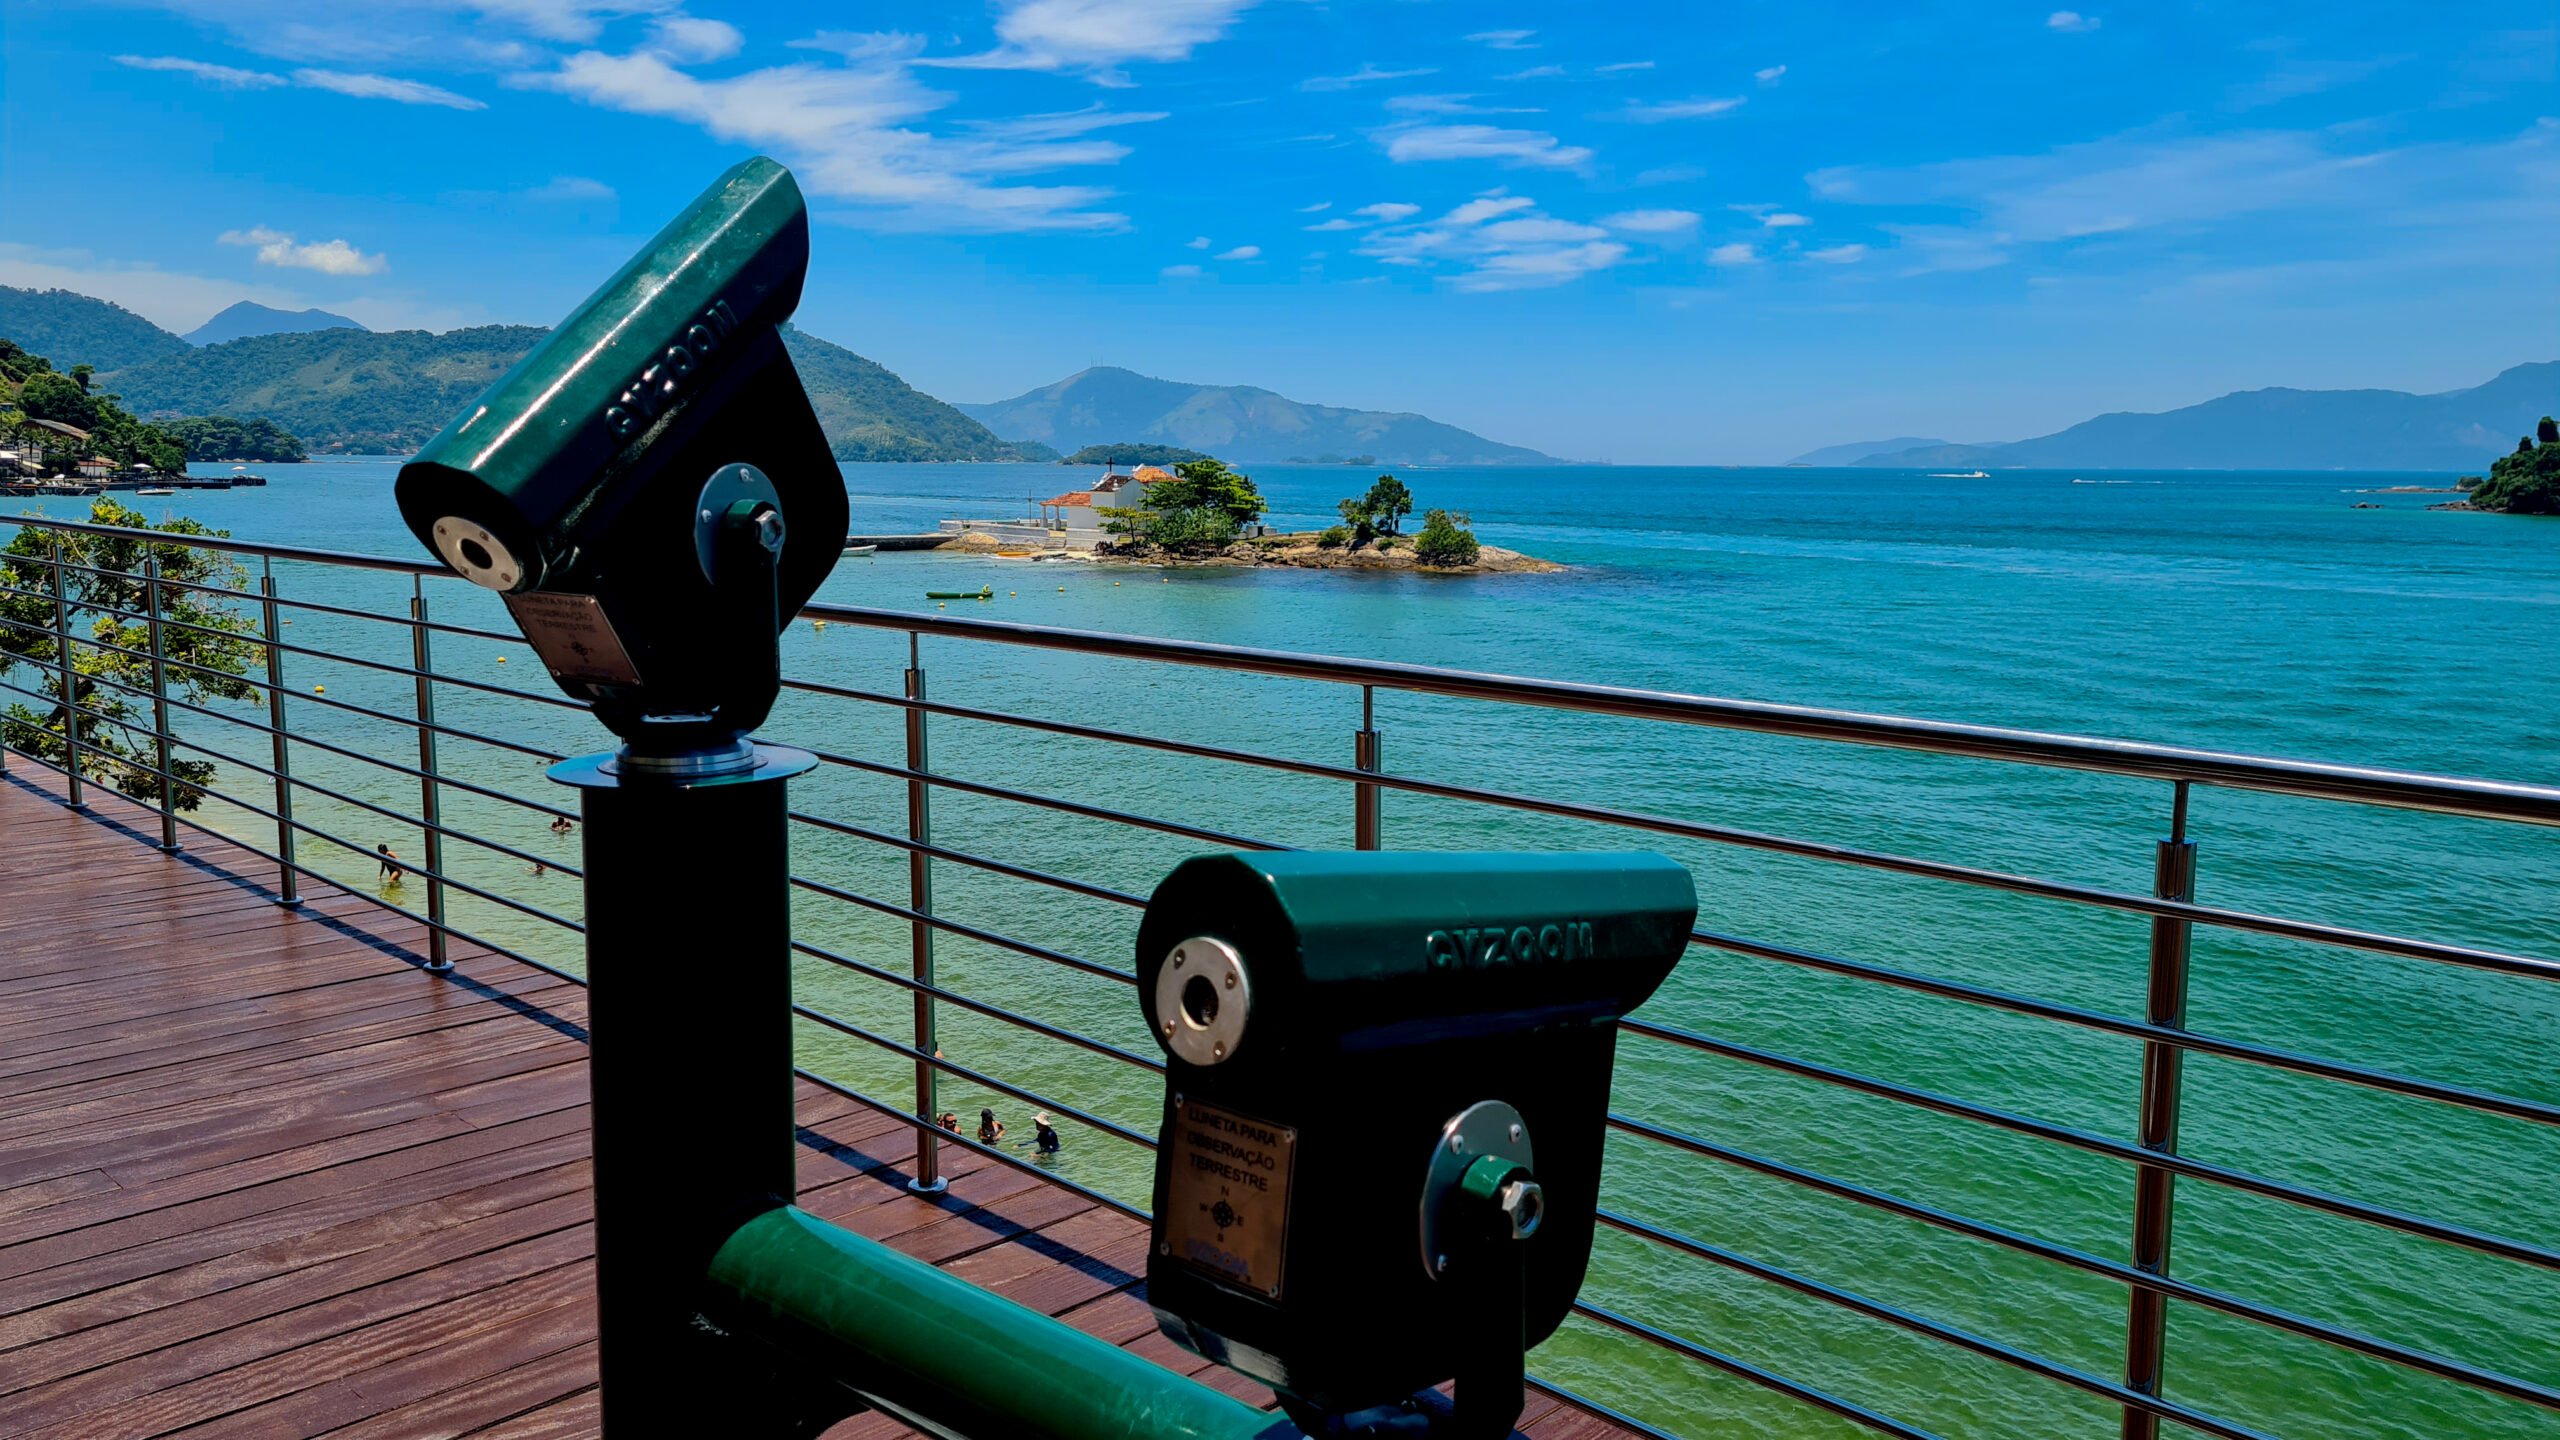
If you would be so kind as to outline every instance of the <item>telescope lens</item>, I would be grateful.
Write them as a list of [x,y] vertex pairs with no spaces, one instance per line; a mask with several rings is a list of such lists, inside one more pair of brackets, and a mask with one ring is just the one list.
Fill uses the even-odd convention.
[[1206,975],[1195,976],[1185,985],[1182,995],[1182,1007],[1186,1017],[1195,1028],[1207,1030],[1213,1027],[1219,1011],[1219,999],[1217,987]]
[[457,573],[476,584],[501,592],[515,590],[524,579],[522,568],[505,544],[484,526],[454,515],[437,520],[431,531],[438,552]]

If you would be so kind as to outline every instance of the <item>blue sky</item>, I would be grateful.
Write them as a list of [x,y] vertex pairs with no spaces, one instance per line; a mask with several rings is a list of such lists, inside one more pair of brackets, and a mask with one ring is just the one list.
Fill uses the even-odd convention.
[[2449,390],[2560,352],[2560,105],[2551,1],[2107,4],[1527,3],[1523,0],[1017,0],[804,6],[699,0],[0,0],[0,281],[101,293],[181,331],[237,298],[342,311],[376,327],[553,321],[727,163],[762,150],[795,168],[821,222],[802,323],[951,400],[994,400],[1102,362],[1178,379],[1264,385],[1307,401],[1417,411],[1554,453],[1627,462],[1771,462],[1823,443],[1906,433],[1995,440],[2045,432],[2106,409],[2158,409],[2265,384]]

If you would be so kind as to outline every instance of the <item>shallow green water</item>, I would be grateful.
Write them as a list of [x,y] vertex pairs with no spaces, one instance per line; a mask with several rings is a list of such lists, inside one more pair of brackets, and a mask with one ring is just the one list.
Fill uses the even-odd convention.
[[[1569,575],[1472,579],[1098,569],[925,555],[847,562],[826,598],[929,612],[922,591],[993,585],[999,599],[959,613],[2530,780],[2560,782],[2560,523],[2424,511],[2428,497],[2347,492],[2442,477],[2011,475],[1976,482],[1861,471],[1409,472],[1422,502],[1471,509],[1487,539],[1572,563]],[[1380,697],[1393,770],[2142,891],[2170,802],[2167,785],[1401,696]],[[1708,929],[2139,1015],[2148,930],[2138,918],[1390,793],[1388,843],[1414,847],[1661,847],[1695,867]],[[1616,1107],[1658,1124],[2121,1261],[2133,1178],[2113,1161],[1635,1038],[1621,1046]],[[2106,1377],[2121,1367],[2123,1288],[1723,1165],[1618,1140],[1606,1200],[1621,1211]],[[2547,956],[2560,952],[2560,835],[2474,822],[2201,790],[2192,815],[2203,900]],[[2132,1135],[2139,1050],[2132,1042],[1702,949],[1645,1012],[1648,1018],[2125,1139]],[[2198,1157],[2559,1248],[2560,1135],[2518,1123],[2197,1056],[2189,1061],[2183,1147]],[[2541,1382],[2560,1385],[2560,1277],[2193,1182],[2180,1183],[2174,1268],[2181,1277]],[[2207,930],[2196,937],[2191,1023],[2201,1030],[2560,1103],[2560,997],[2543,984]],[[1586,1298],[1950,1437],[2113,1436],[2112,1406],[1731,1272],[1604,1233]],[[2560,1435],[2560,1417],[2183,1305],[2170,1315],[2171,1397],[2281,1436],[2456,1440]],[[1335,688],[931,640],[923,655],[936,699],[1346,764],[1360,698]],[[945,772],[1294,845],[1348,845],[1351,799],[1341,785],[937,719],[933,762]],[[1538,1354],[1536,1370],[1681,1435],[1846,1436],[1855,1426],[1578,1321]],[[940,843],[1141,893],[1198,843],[945,791],[933,802]],[[250,538],[407,556],[382,462],[277,467],[271,488],[159,501]],[[1154,1123],[1152,1076],[946,1006],[947,1055],[1141,1129]],[[945,935],[942,978],[961,991],[1151,1054],[1127,987]],[[1125,967],[1136,911],[944,863],[935,872],[944,915]],[[920,529],[943,514],[1006,514],[1057,474],[1015,467],[853,467],[857,530]],[[894,708],[787,695],[768,735],[894,763],[902,745]],[[792,674],[894,693],[906,646],[887,634],[799,625],[785,645]],[[598,746],[583,720],[531,704],[447,689],[441,718],[565,751]],[[903,902],[903,854],[805,827],[795,838],[800,873]],[[893,970],[908,958],[902,922],[803,894],[803,940]],[[798,808],[889,831],[904,822],[900,786],[831,768],[797,785]],[[804,959],[802,1000],[903,1037],[905,992]],[[856,1041],[804,1026],[803,1062],[886,1097],[906,1094],[911,1068]],[[286,595],[397,613],[409,587],[396,577],[278,565]],[[454,874],[572,917],[576,883],[469,849],[448,858]],[[449,791],[448,822],[575,863],[540,814]],[[399,678],[294,656],[291,686],[402,714],[414,701]],[[1143,1200],[1145,1155],[1070,1125],[1062,1173]],[[550,959],[581,964],[572,937],[485,901],[453,897],[458,924]],[[415,760],[406,731],[297,701],[294,729],[358,752]],[[538,685],[524,647],[439,636],[436,668],[474,681]],[[375,802],[414,809],[413,783],[307,745],[296,772]],[[405,663],[408,637],[388,626],[303,613],[295,642]],[[525,757],[448,741],[443,766],[504,792],[555,798]],[[1285,517],[1319,517],[1364,475],[1276,468],[1259,476]],[[305,795],[303,819],[415,856],[417,837],[358,809]],[[437,618],[497,625],[500,608],[457,582],[428,586]],[[1027,1136],[1027,1106],[946,1081],[943,1108],[994,1107]],[[262,761],[263,740],[199,719],[182,734]],[[306,858],[366,885],[371,862],[306,839]],[[261,841],[265,823],[211,806],[205,818]],[[667,957],[717,984],[721,957]],[[265,782],[235,769],[225,785],[254,798]]]

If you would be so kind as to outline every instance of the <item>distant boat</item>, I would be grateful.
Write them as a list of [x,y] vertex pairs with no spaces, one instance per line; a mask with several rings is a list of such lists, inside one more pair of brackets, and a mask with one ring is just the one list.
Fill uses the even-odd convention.
[[1986,472],[1977,470],[1972,472],[1952,473],[1932,473],[1929,478],[1978,479],[1990,478]]
[[174,487],[146,487],[138,489],[135,493],[139,496],[174,496],[177,492]]
[[967,600],[992,600],[992,586],[987,586],[976,592],[942,592],[930,591],[926,592],[926,598],[940,600],[962,599]]
[[842,555],[846,557],[867,557],[876,555],[879,547],[875,544],[847,544],[842,551]]

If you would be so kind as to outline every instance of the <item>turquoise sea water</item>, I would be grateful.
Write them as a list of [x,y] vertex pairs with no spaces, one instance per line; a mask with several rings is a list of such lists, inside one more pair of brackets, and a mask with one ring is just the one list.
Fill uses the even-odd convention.
[[[931,611],[922,591],[993,586],[998,599],[952,613],[2560,783],[2560,522],[2426,511],[2439,496],[2355,493],[2441,475],[2009,474],[1973,481],[1861,470],[1404,471],[1422,501],[1471,511],[1485,539],[1570,563],[1566,575],[1474,578],[1142,570],[919,555],[846,562],[823,593],[839,602]],[[2168,785],[1384,694],[1378,716],[1394,771],[2138,891],[2148,889]],[[2138,1016],[2148,944],[2143,920],[1822,863],[1388,794],[1391,846],[1662,848],[1694,866],[1707,929]],[[1631,1038],[1621,1046],[1616,1108],[1647,1121],[2113,1259],[2125,1259],[2133,1177],[2116,1162],[1704,1054]],[[2122,1287],[1733,1168],[1618,1139],[1605,1194],[1618,1211],[2105,1377],[2121,1371]],[[2560,955],[2560,835],[2517,827],[2200,789],[2191,815],[2204,901],[2541,955]],[[2140,1048],[2128,1041],[1700,948],[1644,1014],[1656,1021],[2123,1139],[2132,1137]],[[2189,1060],[2182,1148],[2215,1162],[2560,1249],[2560,1135],[2526,1124],[2198,1056]],[[2560,1276],[2182,1180],[2173,1267],[2182,1278],[2528,1379],[2560,1386]],[[2560,1104],[2560,995],[2548,984],[2210,930],[2197,933],[2190,1024],[2215,1033]],[[1714,1265],[1604,1233],[1585,1298],[1949,1437],[2113,1436],[2113,1406]],[[1344,688],[927,640],[922,655],[937,700],[1347,765],[1360,697]],[[2170,1397],[2277,1436],[2441,1440],[2560,1436],[2560,1416],[2182,1304],[2170,1314]],[[1294,845],[1349,845],[1352,800],[1339,784],[936,718],[933,765],[952,774]],[[1680,1435],[1849,1436],[1857,1427],[1579,1320],[1536,1356],[1536,1370]],[[411,556],[389,501],[392,461],[274,467],[272,487],[146,502],[262,540]],[[948,791],[934,798],[937,842],[1141,894],[1196,842]],[[1144,1130],[1156,1089],[1139,1070],[945,1006],[940,1043],[950,1057]],[[1073,954],[1127,966],[1135,910],[945,863],[935,869],[941,913]],[[1126,986],[945,935],[940,974],[953,988],[1151,1054]],[[1063,484],[1043,467],[850,467],[857,531],[920,530],[946,514],[1007,515]],[[798,625],[785,643],[792,675],[893,694],[907,650],[889,634]],[[767,734],[895,764],[897,710],[789,694]],[[890,970],[907,964],[905,924],[836,899],[801,896],[803,941]],[[794,838],[802,875],[903,903],[903,853],[808,827]],[[449,687],[440,718],[566,751],[601,741],[577,716]],[[831,767],[796,787],[799,809],[888,832],[904,824],[901,786]],[[804,958],[802,1001],[903,1038],[904,991]],[[803,1062],[890,1098],[909,1093],[911,1065],[806,1025]],[[447,860],[456,876],[572,917],[576,883],[467,847]],[[397,577],[278,565],[286,596],[399,613],[410,587]],[[1262,469],[1279,520],[1315,522],[1370,476],[1337,468]],[[293,656],[291,686],[402,714],[414,700],[399,677]],[[1070,1124],[1063,1173],[1143,1200],[1145,1155]],[[581,964],[574,938],[489,902],[454,896],[457,923],[550,959]],[[538,813],[448,793],[448,822],[575,863]],[[358,753],[415,759],[402,729],[296,701],[294,729]],[[414,809],[415,783],[307,745],[296,772],[384,805]],[[438,636],[439,672],[538,688],[524,647]],[[557,799],[524,756],[448,741],[443,766],[501,791]],[[405,664],[404,632],[304,612],[295,640]],[[361,809],[304,796],[303,819],[415,856],[417,837]],[[437,618],[500,625],[489,598],[450,581],[427,587]],[[993,1107],[1027,1137],[1027,1106],[947,1079],[942,1108]],[[263,762],[264,739],[189,717],[185,736]],[[305,857],[362,886],[371,862],[306,839]],[[718,984],[722,956],[663,956],[652,962]],[[266,823],[214,805],[204,818],[264,843]],[[259,799],[265,780],[235,767],[223,787]]]

